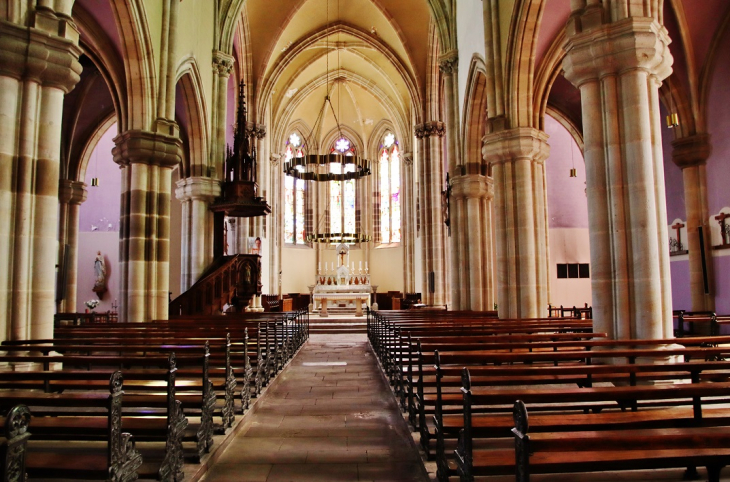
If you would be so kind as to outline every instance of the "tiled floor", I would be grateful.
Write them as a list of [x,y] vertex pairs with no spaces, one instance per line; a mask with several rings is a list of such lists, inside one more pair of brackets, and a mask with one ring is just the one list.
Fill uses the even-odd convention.
[[428,480],[419,455],[389,388],[383,380],[374,356],[370,350],[365,335],[312,335],[310,339],[258,402],[255,412],[248,415],[247,427],[240,431],[208,472],[204,482],[247,481],[287,482],[292,481],[383,481],[404,482]]

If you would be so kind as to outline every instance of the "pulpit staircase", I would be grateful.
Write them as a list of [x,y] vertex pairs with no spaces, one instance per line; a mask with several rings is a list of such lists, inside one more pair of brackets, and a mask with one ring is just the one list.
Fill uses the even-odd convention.
[[260,281],[261,263],[259,255],[250,255],[239,254],[231,256],[221,256],[215,259],[195,284],[169,304],[169,318],[190,315],[211,315],[221,313],[226,305],[236,305],[236,311],[240,311],[249,304],[254,295],[260,295],[262,286]]

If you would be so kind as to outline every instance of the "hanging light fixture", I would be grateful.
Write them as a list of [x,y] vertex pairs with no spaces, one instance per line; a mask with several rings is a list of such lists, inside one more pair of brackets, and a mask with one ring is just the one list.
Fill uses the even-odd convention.
[[91,180],[91,186],[93,187],[97,187],[99,186],[98,173],[98,145],[97,145],[94,150],[94,160],[95,168],[94,166],[95,171],[95,175]]
[[669,85],[670,89],[669,90],[669,107],[670,113],[666,117],[666,123],[668,128],[671,129],[679,126],[679,119],[677,114],[672,107],[673,103],[671,85]]
[[577,172],[574,163],[574,157],[573,146],[571,142],[570,146],[571,154],[571,158],[572,168],[571,166],[569,177],[572,178],[576,178],[577,176]]
[[[329,72],[329,35],[326,35],[326,94],[306,144],[313,150],[318,150],[320,136],[325,114],[329,108],[335,120],[339,140],[335,148],[327,154],[303,154],[300,149],[296,151],[294,156],[283,163],[284,174],[298,179],[321,182],[356,180],[371,174],[369,161],[352,152],[349,147],[341,144],[345,137],[342,132],[338,117],[331,100],[331,95],[338,80],[334,78],[330,85]],[[339,173],[321,172],[324,167],[332,164],[340,164],[342,168]],[[326,24],[329,28],[329,3],[327,0],[327,19]],[[338,51],[338,71],[339,69],[339,49]]]

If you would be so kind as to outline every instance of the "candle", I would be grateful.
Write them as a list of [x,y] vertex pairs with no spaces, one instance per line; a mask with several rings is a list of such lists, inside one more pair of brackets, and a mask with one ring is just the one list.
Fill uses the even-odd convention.
[[362,271],[362,261],[359,261],[359,270]]
[[353,272],[355,268],[355,264],[353,261],[352,263],[352,270]]
[[321,262],[318,262],[318,272],[322,271],[321,270]]
[[366,260],[365,265],[366,272],[368,269],[368,263]]
[[334,271],[334,263],[333,261],[331,265],[332,267],[332,271]]

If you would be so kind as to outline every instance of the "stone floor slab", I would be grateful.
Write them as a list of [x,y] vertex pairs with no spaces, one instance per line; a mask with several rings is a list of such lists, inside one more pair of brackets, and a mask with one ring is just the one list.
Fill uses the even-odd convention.
[[256,411],[250,415],[249,428],[234,439],[203,480],[207,482],[226,482],[230,480],[278,482],[329,481],[414,481],[423,482],[428,480],[417,451],[390,389],[381,376],[376,360],[364,336],[344,334],[320,336],[313,335],[257,404]]

